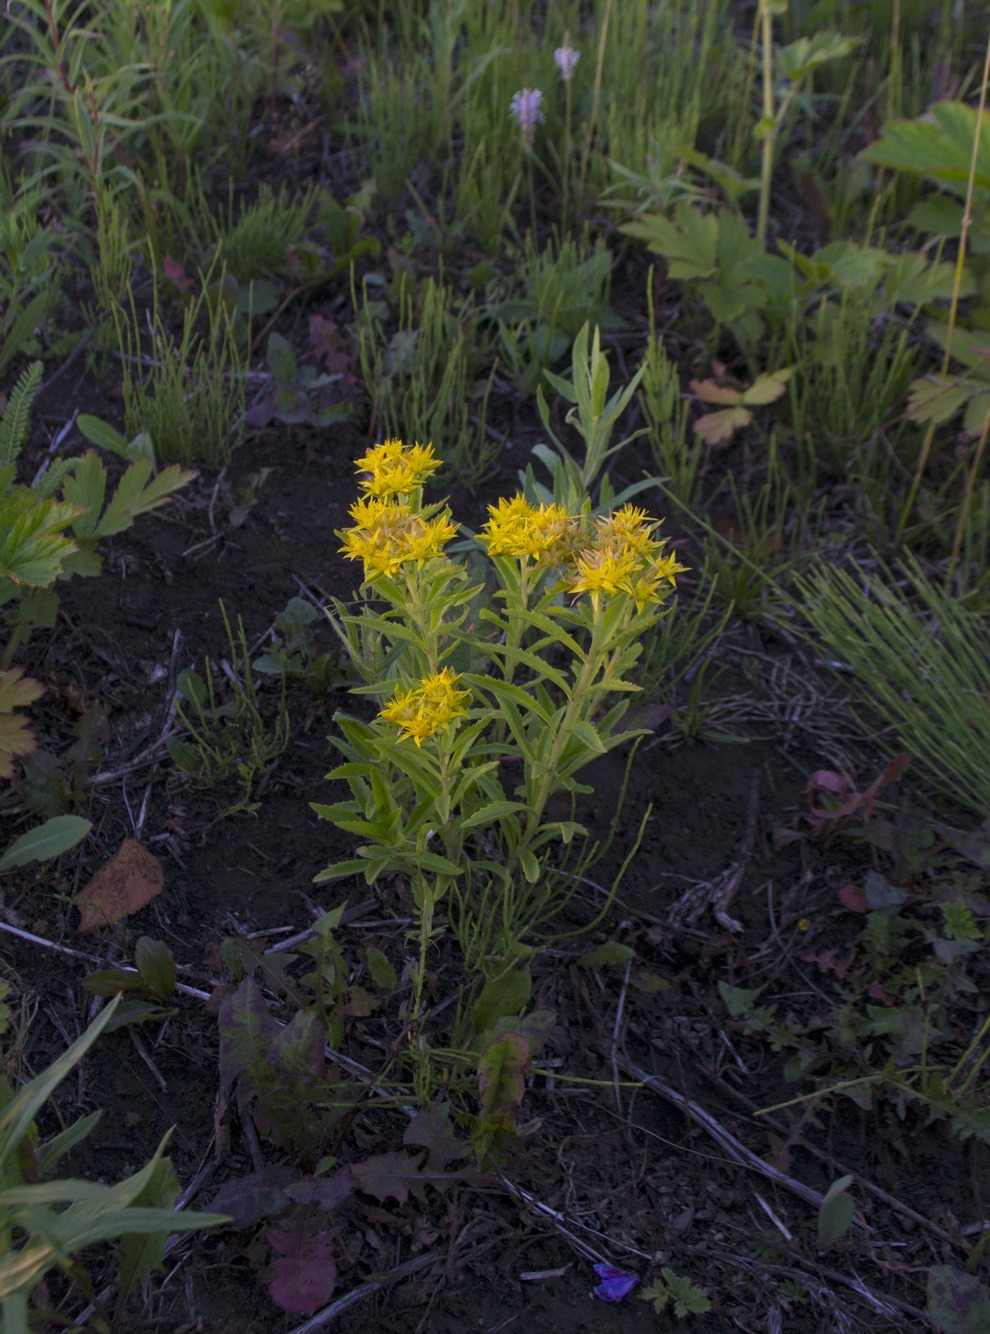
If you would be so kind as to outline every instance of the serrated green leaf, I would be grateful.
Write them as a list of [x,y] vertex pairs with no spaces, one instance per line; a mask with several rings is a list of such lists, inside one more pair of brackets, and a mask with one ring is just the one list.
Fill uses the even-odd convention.
[[378,988],[390,994],[394,992],[397,981],[397,975],[394,967],[381,950],[374,947],[368,947],[365,956],[368,969],[375,984]]
[[27,488],[22,488],[0,500],[0,579],[11,579],[15,584],[33,587],[48,587],[58,578],[66,557],[76,549],[74,542],[63,535],[63,530],[79,518],[81,511],[72,504],[40,498]]
[[[886,125],[880,139],[859,154],[863,160],[885,167],[928,177],[963,198],[966,193],[979,114],[976,109],[960,102],[941,102],[932,107],[919,119],[892,121]],[[990,113],[983,111],[974,182],[977,187],[990,190]]]

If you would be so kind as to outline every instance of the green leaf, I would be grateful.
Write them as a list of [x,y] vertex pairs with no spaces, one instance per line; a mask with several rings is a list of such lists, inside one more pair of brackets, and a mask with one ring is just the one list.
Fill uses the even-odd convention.
[[778,52],[778,76],[793,84],[800,81],[813,71],[826,63],[846,57],[863,41],[857,37],[847,37],[836,33],[819,31],[810,37],[802,37],[786,46]]
[[675,208],[673,222],[659,216],[646,216],[624,225],[620,230],[647,243],[649,249],[662,255],[666,261],[670,277],[674,279],[695,279],[709,277],[715,273],[718,261],[719,219],[714,213],[703,214],[696,206],[682,203]]
[[92,828],[91,822],[75,815],[62,815],[50,819],[19,837],[0,858],[0,873],[28,864],[34,861],[47,861],[70,849],[80,842]]
[[105,498],[107,474],[104,464],[95,452],[87,451],[66,475],[63,482],[63,493],[66,499],[78,507],[80,515],[74,524],[74,533],[80,538],[92,537],[96,532]]
[[77,419],[77,425],[82,435],[93,444],[126,459],[128,455],[129,443],[124,436],[109,423],[90,414],[80,414]]
[[160,506],[169,496],[192,480],[197,474],[191,470],[183,470],[175,463],[151,479],[152,461],[146,457],[131,464],[121,479],[102,516],[94,536],[105,537],[129,528],[140,514],[149,512]]
[[636,952],[631,947],[615,941],[607,941],[602,944],[592,951],[582,956],[578,961],[581,966],[622,966],[630,960],[636,957]]
[[465,819],[458,822],[461,830],[467,830],[495,823],[504,817],[527,809],[524,803],[509,801],[495,801],[481,808]]
[[119,1003],[119,999],[113,999],[67,1051],[21,1089],[0,1115],[0,1169],[7,1162],[28,1131],[37,1113],[61,1082],[72,1070],[92,1045],[111,1019]]
[[394,991],[397,983],[397,975],[394,967],[381,950],[374,947],[368,947],[365,956],[367,967],[376,986],[391,995]]
[[730,1015],[735,1018],[748,1014],[752,1009],[763,988],[748,989],[731,986],[722,980],[717,983],[719,991]]
[[774,402],[784,394],[788,382],[793,374],[793,368],[783,368],[773,372],[759,374],[753,384],[743,392],[741,401],[748,406],[762,406]]
[[[961,102],[941,102],[932,107],[919,119],[894,121],[887,123],[880,139],[865,149],[859,156],[866,161],[885,167],[927,177],[961,197],[965,198],[978,122],[978,111]],[[990,112],[984,111],[980,133],[974,185],[983,189],[990,189]]]
[[[123,1238],[114,1253],[118,1273],[119,1299],[123,1301],[140,1287],[162,1263],[168,1230],[143,1232]],[[170,1160],[161,1157],[147,1182],[133,1202],[137,1207],[148,1207],[171,1211],[179,1193],[179,1183]]]
[[57,579],[67,556],[76,550],[75,543],[62,535],[62,531],[79,518],[80,511],[75,505],[39,498],[33,491],[23,488],[0,500],[0,579],[10,579],[16,584],[34,587],[49,587]]
[[135,951],[135,962],[141,982],[148,993],[160,1000],[165,1001],[171,998],[174,993],[177,974],[175,960],[171,952],[163,942],[143,936],[138,940]]
[[519,968],[509,968],[487,981],[471,1010],[472,1025],[476,1034],[482,1034],[492,1027],[499,1019],[517,1016],[524,1010],[530,999],[532,984],[529,968],[525,966]]
[[838,1242],[847,1232],[855,1212],[855,1202],[846,1192],[855,1179],[847,1175],[833,1182],[823,1199],[819,1209],[817,1226],[818,1246],[820,1250],[828,1250]]

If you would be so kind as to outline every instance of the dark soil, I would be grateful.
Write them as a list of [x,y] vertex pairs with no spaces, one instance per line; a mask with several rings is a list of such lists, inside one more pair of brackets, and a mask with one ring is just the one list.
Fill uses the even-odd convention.
[[[877,852],[859,838],[820,849],[809,837],[778,846],[777,830],[798,828],[812,771],[844,767],[860,788],[883,768],[881,748],[853,722],[840,689],[797,643],[760,620],[733,622],[716,649],[725,673],[705,696],[712,727],[690,736],[667,718],[632,757],[625,807],[614,808],[628,757],[620,754],[588,772],[596,791],[581,813],[597,839],[613,838],[607,854],[579,886],[559,924],[572,932],[593,920],[645,817],[641,844],[601,925],[547,948],[534,963],[534,1007],[553,1010],[557,1021],[521,1109],[526,1132],[497,1175],[343,1214],[337,1297],[378,1283],[331,1322],[338,1331],[554,1331],[926,1329],[924,1274],[930,1263],[963,1263],[961,1223],[986,1217],[987,1147],[878,1096],[871,1105],[837,1097],[753,1115],[811,1090],[783,1078],[786,1055],[729,1013],[717,987],[765,988],[802,1022],[832,1022],[830,981],[807,960],[819,950],[846,950],[862,926],[836,895],[875,864]],[[283,1159],[219,1092],[216,1007],[231,986],[220,947],[226,938],[251,935],[258,950],[302,929],[342,898],[359,907],[339,933],[349,959],[372,939],[403,969],[410,904],[401,885],[313,886],[317,871],[350,852],[349,841],[310,810],[310,801],[330,801],[332,712],[347,702],[342,689],[320,699],[300,684],[290,685],[291,743],[255,790],[256,812],[224,815],[239,797],[236,783],[202,792],[175,770],[160,743],[178,670],[227,656],[219,599],[259,646],[290,597],[349,597],[355,578],[335,550],[355,492],[353,462],[370,440],[359,424],[320,432],[272,425],[244,443],[223,477],[204,474],[169,504],[105,546],[102,577],[65,585],[57,627],[22,653],[20,664],[49,687],[33,714],[50,750],[64,754],[75,718],[93,703],[105,708],[109,730],[80,804],[95,830],[76,854],[3,879],[0,922],[39,939],[2,935],[3,958],[29,1022],[9,1055],[14,1074],[39,1072],[85,1027],[95,1003],[80,984],[98,966],[131,962],[140,935],[167,943],[186,985],[218,996],[210,1005],[181,994],[165,1019],[105,1036],[48,1109],[45,1131],[99,1107],[104,1119],[68,1165],[73,1174],[112,1182],[140,1167],[172,1126],[170,1153],[181,1184],[200,1183],[190,1205],[204,1209],[225,1182]],[[114,1330],[266,1334],[311,1327],[271,1304],[263,1275],[272,1254],[259,1228],[184,1238],[145,1294],[117,1314]],[[71,896],[128,836],[138,837],[163,863],[165,893],[112,931],[77,940]],[[630,1296],[613,1306],[591,1298],[596,1259],[654,1278],[664,1265],[705,1289],[713,1310],[678,1322]],[[113,383],[70,372],[38,400],[31,471],[49,439],[78,409],[119,420]],[[816,1209],[787,1182],[820,1192],[848,1172],[862,1223],[827,1252],[816,1245]],[[401,1147],[404,1114],[362,1105],[336,1151],[343,1163]],[[342,1054],[375,1069],[398,1030],[357,1021]],[[523,418],[487,495],[511,493],[539,424]],[[465,984],[452,951],[440,950],[430,979],[432,1004],[455,999]],[[634,947],[632,966],[582,966],[580,958],[606,940]],[[457,519],[477,526],[485,501],[445,478]],[[4,843],[22,828],[17,790],[3,796]],[[238,527],[230,515],[262,468],[271,470]],[[633,453],[622,465],[635,478],[646,462]],[[274,710],[279,686],[267,684],[263,707]],[[628,309],[628,328],[643,330],[643,312]],[[677,550],[691,561],[690,536],[681,534]],[[894,812],[904,794],[884,792]]]

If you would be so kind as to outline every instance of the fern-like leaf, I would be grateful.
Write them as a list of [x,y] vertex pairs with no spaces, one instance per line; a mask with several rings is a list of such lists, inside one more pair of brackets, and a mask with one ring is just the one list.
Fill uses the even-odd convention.
[[0,420],[0,467],[14,464],[27,437],[31,408],[35,394],[41,382],[43,363],[36,360],[24,371],[11,391]]

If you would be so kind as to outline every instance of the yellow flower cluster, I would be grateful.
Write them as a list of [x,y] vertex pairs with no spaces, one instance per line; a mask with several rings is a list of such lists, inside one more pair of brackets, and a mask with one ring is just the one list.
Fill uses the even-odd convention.
[[555,504],[535,506],[530,503],[520,493],[510,499],[502,498],[493,506],[489,506],[489,519],[479,535],[491,555],[505,555],[518,557],[533,556],[545,564],[558,564],[565,553],[573,527],[570,515],[562,506]]
[[462,703],[470,698],[470,692],[455,689],[459,675],[446,668],[422,679],[419,686],[405,691],[399,691],[381,710],[379,716],[400,728],[403,739],[411,737],[419,747],[426,738],[443,729],[454,719],[467,713]]
[[372,449],[357,461],[357,467],[371,475],[360,485],[365,493],[349,510],[355,526],[338,534],[344,541],[339,550],[348,558],[364,561],[364,575],[366,582],[379,576],[392,577],[404,562],[420,562],[440,554],[443,548],[458,532],[446,511],[437,514],[437,507],[417,513],[402,497],[411,495],[442,463],[433,456],[432,446],[405,447],[401,441],[390,439]]
[[370,474],[369,480],[360,484],[368,495],[386,498],[398,495],[409,495],[420,486],[442,466],[442,461],[435,457],[432,446],[417,444],[407,447],[399,439],[387,439],[356,461],[357,468]]
[[489,519],[479,535],[491,554],[534,558],[539,565],[560,567],[566,587],[575,594],[588,592],[596,599],[600,594],[613,595],[621,591],[632,596],[640,610],[646,603],[662,601],[679,572],[685,569],[673,556],[662,556],[664,543],[653,536],[658,523],[649,519],[645,511],[629,505],[590,524],[583,517],[570,515],[560,504],[533,505],[520,494],[489,507]]
[[661,603],[675,582],[676,575],[686,569],[675,557],[662,555],[664,543],[653,536],[658,524],[648,518],[646,512],[627,504],[611,515],[597,519],[584,547],[575,557],[572,568],[565,576],[567,585],[572,593],[589,592],[595,600],[600,594],[613,595],[621,591],[631,595],[640,611],[647,603]]

